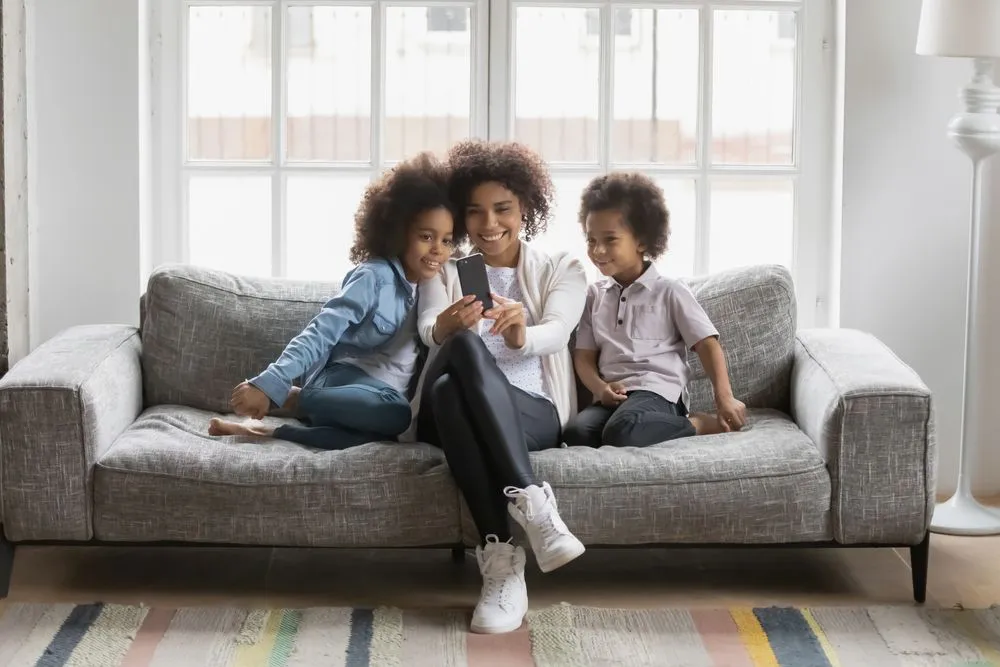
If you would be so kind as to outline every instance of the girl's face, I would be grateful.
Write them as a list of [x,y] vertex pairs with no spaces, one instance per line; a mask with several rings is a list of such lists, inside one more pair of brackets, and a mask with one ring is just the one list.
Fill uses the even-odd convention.
[[480,184],[472,190],[465,212],[467,230],[472,244],[482,253],[488,264],[495,266],[515,266],[520,246],[519,235],[521,230],[522,214],[518,197],[498,182],[491,181]]
[[413,221],[408,228],[406,249],[400,258],[407,279],[414,283],[434,277],[453,252],[452,236],[453,232],[453,217],[446,208],[437,208],[421,212]]
[[644,267],[644,246],[639,243],[630,227],[626,223],[623,215],[620,211],[612,210],[593,211],[588,214],[586,220],[586,229],[588,256],[602,274],[613,278],[621,284],[630,284],[642,275]]

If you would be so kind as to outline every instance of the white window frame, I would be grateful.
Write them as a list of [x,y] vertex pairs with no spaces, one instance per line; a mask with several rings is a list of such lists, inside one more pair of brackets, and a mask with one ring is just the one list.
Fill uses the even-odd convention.
[[[514,6],[587,7],[600,10],[600,131],[598,164],[549,164],[553,175],[585,175],[602,173],[613,167],[635,169],[660,177],[692,179],[696,186],[695,271],[700,274],[707,268],[709,255],[710,179],[717,176],[794,180],[794,204],[792,272],[795,279],[800,327],[827,326],[834,318],[829,310],[833,257],[832,173],[834,68],[831,46],[835,0],[674,0],[635,2],[612,0],[466,0],[472,8],[471,136],[499,140],[512,139],[514,115]],[[383,21],[386,6],[426,6],[456,4],[447,0],[154,0],[152,58],[155,168],[153,264],[187,261],[187,223],[186,172],[272,176],[272,263],[274,275],[285,275],[284,190],[287,173],[374,174],[392,164],[383,159],[380,134],[384,113]],[[280,75],[272,76],[272,163],[185,163],[185,56],[181,47],[188,7],[197,5],[220,6],[271,5],[274,27],[271,68],[284,73],[284,8],[295,5],[372,6],[372,108],[379,110],[378,122],[372,123],[370,163],[284,163],[284,132],[285,86]],[[613,9],[697,8],[700,12],[699,113],[697,163],[693,166],[609,163],[613,94]],[[789,166],[711,166],[706,158],[711,136],[713,9],[795,10],[797,15],[793,165]]]

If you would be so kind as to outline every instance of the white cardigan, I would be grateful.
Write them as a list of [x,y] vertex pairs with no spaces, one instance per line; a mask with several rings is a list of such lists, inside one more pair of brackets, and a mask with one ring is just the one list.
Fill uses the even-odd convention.
[[[521,351],[525,355],[541,356],[544,380],[563,426],[577,410],[576,383],[569,345],[570,336],[580,321],[586,301],[587,279],[582,263],[563,251],[550,255],[522,241],[517,276],[524,295],[524,307],[536,324],[526,329],[526,342]],[[455,261],[450,260],[436,278],[420,283],[418,303],[418,333],[430,350],[412,405],[413,415],[417,414],[425,373],[438,348],[432,333],[438,315],[463,296]],[[413,439],[416,423],[402,439]]]

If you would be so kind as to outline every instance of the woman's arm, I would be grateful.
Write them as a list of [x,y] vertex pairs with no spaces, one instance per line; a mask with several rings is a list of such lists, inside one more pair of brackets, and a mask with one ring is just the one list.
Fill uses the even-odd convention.
[[583,313],[587,292],[587,279],[582,263],[578,260],[563,254],[556,269],[556,277],[546,296],[546,305],[540,321],[534,325],[526,328],[525,343],[520,350],[525,356],[542,356],[556,353],[566,348],[573,330],[577,327]]

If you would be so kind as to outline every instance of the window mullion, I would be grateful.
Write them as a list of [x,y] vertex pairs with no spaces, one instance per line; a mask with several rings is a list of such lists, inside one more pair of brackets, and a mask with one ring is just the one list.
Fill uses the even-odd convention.
[[271,274],[280,277],[285,275],[287,255],[285,225],[284,183],[280,167],[285,162],[284,149],[284,93],[285,70],[286,64],[284,56],[284,17],[285,8],[283,2],[275,2],[271,7],[271,148],[272,152],[271,161],[274,166],[271,177]]
[[610,164],[611,140],[611,116],[613,112],[614,30],[614,9],[610,2],[606,2],[600,9],[599,87],[599,95],[598,128],[599,132],[598,161],[602,172],[607,172]]
[[384,147],[383,132],[385,121],[385,77],[383,52],[385,43],[384,18],[385,6],[381,0],[377,0],[372,7],[371,26],[371,78],[370,139],[371,143],[370,152],[370,159],[376,173],[380,172],[383,164]]
[[710,255],[711,182],[709,175],[711,161],[713,73],[713,14],[711,4],[706,2],[702,5],[699,23],[700,30],[699,79],[699,137],[697,151],[699,174],[696,183],[695,230],[695,258],[694,269],[696,274],[701,275],[708,271]]

